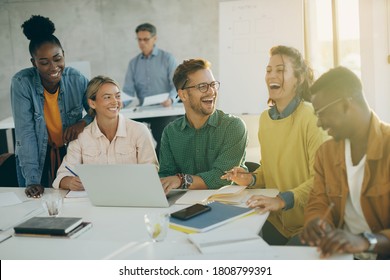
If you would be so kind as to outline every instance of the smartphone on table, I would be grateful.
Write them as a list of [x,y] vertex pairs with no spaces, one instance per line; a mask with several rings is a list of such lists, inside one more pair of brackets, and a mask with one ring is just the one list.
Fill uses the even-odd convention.
[[192,205],[183,209],[172,213],[171,216],[172,217],[182,220],[187,220],[200,214],[211,210],[211,207],[207,205],[199,204],[195,204],[193,205]]

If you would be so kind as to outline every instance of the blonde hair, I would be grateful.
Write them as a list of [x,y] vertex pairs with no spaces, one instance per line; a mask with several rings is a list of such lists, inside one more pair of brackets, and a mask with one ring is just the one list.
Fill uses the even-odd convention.
[[[96,100],[96,95],[100,88],[105,84],[110,83],[116,86],[120,89],[119,84],[113,79],[109,77],[105,76],[99,75],[90,80],[86,89],[87,99]],[[89,108],[88,113],[89,115],[94,116],[96,115],[95,109],[91,108]]]

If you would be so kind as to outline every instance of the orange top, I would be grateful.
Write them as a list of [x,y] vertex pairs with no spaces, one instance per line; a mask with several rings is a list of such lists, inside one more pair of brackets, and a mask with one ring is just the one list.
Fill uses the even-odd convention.
[[44,96],[45,100],[44,105],[44,115],[48,132],[50,138],[49,142],[54,142],[57,147],[61,147],[64,145],[63,140],[62,122],[58,104],[58,99],[59,87],[54,94],[50,94],[49,92],[44,89]]

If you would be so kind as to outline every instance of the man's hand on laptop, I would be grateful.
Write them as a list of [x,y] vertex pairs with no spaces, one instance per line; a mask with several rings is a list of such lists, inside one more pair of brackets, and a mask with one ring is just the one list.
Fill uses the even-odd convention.
[[176,175],[174,176],[170,176],[162,178],[160,178],[161,183],[163,187],[165,194],[169,193],[169,191],[173,189],[177,189],[181,187],[182,182],[181,178]]

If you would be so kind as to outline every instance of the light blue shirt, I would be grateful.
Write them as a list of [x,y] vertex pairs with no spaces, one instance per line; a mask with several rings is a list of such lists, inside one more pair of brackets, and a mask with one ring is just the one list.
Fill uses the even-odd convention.
[[[44,116],[44,91],[38,71],[36,68],[31,67],[20,71],[13,76],[11,83],[11,103],[15,127],[15,137],[16,139],[15,152],[17,164],[17,173],[19,186],[24,187],[33,184],[40,184],[47,150],[48,140],[48,133]],[[60,88],[58,98],[58,104],[62,122],[63,130],[81,120],[83,108],[88,111],[89,107],[87,102],[86,91],[88,80],[77,70],[66,66],[63,72],[60,82]],[[92,121],[92,117],[87,114],[84,118],[88,125]]]
[[172,80],[174,72],[177,66],[176,60],[173,55],[154,46],[151,56],[145,57],[142,52],[131,60],[128,67],[123,88],[123,92],[130,96],[134,97],[137,96],[142,106],[145,97],[168,92],[170,98],[175,102],[177,93]]

